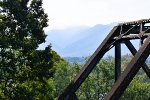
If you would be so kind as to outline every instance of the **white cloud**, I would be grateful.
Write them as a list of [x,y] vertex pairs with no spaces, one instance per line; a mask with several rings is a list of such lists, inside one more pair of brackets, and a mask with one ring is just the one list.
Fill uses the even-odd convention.
[[45,11],[48,13],[49,17],[49,24],[51,28],[62,28],[71,26],[82,25],[89,25],[91,26],[97,24],[105,24],[118,21],[124,21],[135,20],[143,18],[148,18],[150,17],[150,13],[148,13],[148,11],[150,8],[149,3],[150,5],[150,1],[148,0],[43,0]]

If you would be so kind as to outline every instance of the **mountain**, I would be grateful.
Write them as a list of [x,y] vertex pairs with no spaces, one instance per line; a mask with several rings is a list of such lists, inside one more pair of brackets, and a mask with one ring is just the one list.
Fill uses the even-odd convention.
[[[79,35],[79,38],[81,33],[83,36],[82,38],[65,47],[64,49],[64,53],[67,54],[64,56],[87,56],[91,55],[100,44],[104,39],[110,30],[111,30],[112,26],[110,25],[97,25],[95,26],[90,28],[80,33],[75,37],[78,37]],[[70,52],[71,51],[73,52]]]
[[72,65],[72,64],[77,63],[83,65],[81,64],[85,64],[86,60],[88,59],[84,57],[64,57],[64,59]]
[[60,29],[55,30],[51,30],[45,33],[47,34],[46,42],[40,45],[39,48],[39,49],[43,49],[46,45],[51,44],[52,44],[52,48],[56,51],[61,55],[63,55],[63,51],[66,46],[70,45],[75,42],[82,38],[83,37],[85,36],[81,36],[84,34],[78,34],[83,32],[82,31],[89,29],[89,27],[85,26],[78,26],[80,27],[75,27],[64,29],[58,30]]
[[[82,26],[70,28],[59,30],[51,30],[46,33],[47,35],[46,41],[45,43],[40,45],[39,48],[39,49],[43,49],[45,46],[51,43],[52,45],[52,49],[56,51],[60,55],[63,57],[86,57],[92,54],[101,43],[104,39],[109,33],[113,27],[114,27],[115,23],[112,24],[104,25],[99,24],[92,27]],[[124,54],[125,53],[127,52],[127,49],[124,49],[124,46],[122,50]],[[113,55],[114,51],[112,50],[107,54]]]

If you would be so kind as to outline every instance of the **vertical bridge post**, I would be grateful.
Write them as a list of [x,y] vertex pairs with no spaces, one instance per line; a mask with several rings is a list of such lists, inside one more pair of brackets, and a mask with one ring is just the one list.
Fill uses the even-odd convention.
[[121,43],[119,43],[115,45],[115,80],[116,82],[118,78],[121,74]]

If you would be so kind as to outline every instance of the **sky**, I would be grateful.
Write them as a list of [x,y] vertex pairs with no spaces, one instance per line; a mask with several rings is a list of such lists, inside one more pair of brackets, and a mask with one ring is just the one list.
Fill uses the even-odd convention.
[[150,4],[150,0],[43,0],[43,6],[45,10],[49,17],[49,27],[45,29],[47,31],[53,29],[60,29],[77,26],[93,26],[97,24],[109,24],[115,22],[123,22],[135,20],[144,19],[150,18],[150,12],[149,14]]

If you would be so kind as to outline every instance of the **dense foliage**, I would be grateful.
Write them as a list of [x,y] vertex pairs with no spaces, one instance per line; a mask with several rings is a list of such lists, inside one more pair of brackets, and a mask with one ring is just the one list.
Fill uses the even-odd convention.
[[53,67],[54,65],[54,56],[50,46],[46,47],[45,50],[37,50],[39,44],[45,42],[46,35],[45,34],[43,28],[48,26],[47,25],[47,14],[45,14],[43,9],[42,6],[42,0],[0,0],[0,99],[15,100],[26,99],[24,100],[46,99],[52,99],[52,94],[53,88],[52,79],[54,72],[55,68]]
[[[80,100],[102,100],[107,93],[111,88],[114,83],[114,58],[110,56],[108,56],[100,61],[98,64],[90,74],[85,81],[77,91],[76,93],[79,99]],[[149,78],[145,75],[144,71],[141,69],[136,76],[124,93],[121,98],[121,100],[147,100],[150,96],[150,91],[149,93],[150,85],[149,81],[150,82]],[[59,69],[56,75],[55,73],[56,81],[54,83],[57,89],[57,94],[55,94],[56,97],[59,96],[62,91],[73,78],[79,71],[82,66],[76,63],[75,62],[73,66],[69,66],[67,63],[64,65],[60,65],[62,69],[60,71]],[[126,66],[131,59],[132,56],[130,55],[126,55],[122,56],[122,73]]]

